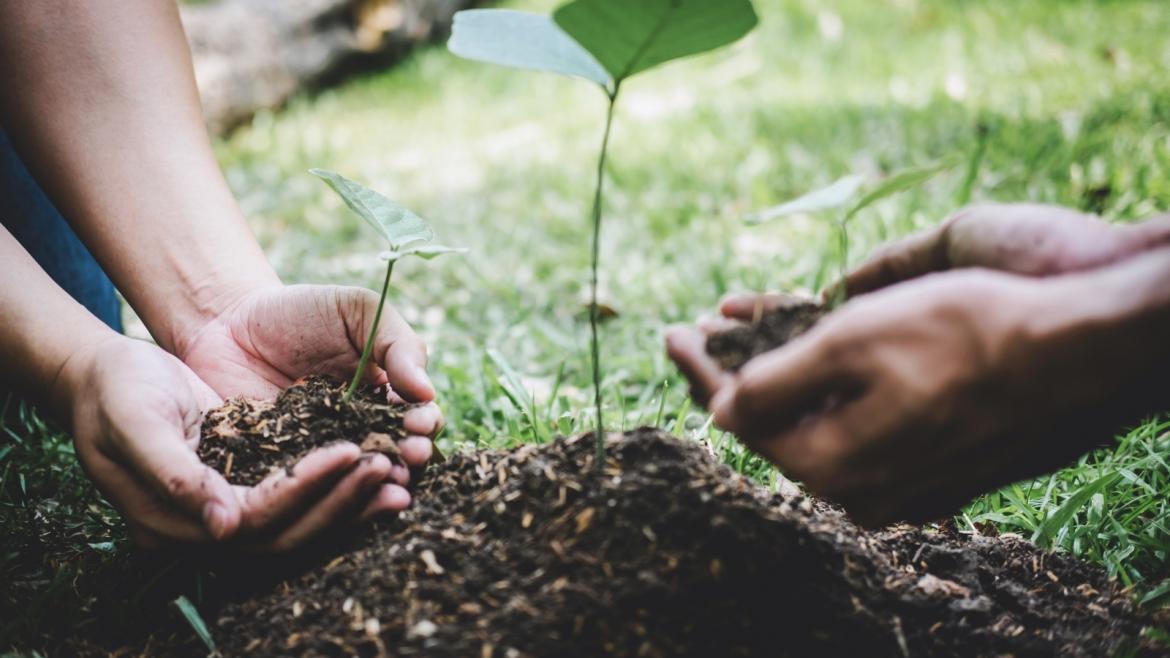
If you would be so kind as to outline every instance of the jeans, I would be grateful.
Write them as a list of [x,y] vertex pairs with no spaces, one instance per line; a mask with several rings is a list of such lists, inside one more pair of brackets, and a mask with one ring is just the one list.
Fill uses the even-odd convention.
[[[33,177],[16,152],[4,131],[0,127],[0,222],[59,286],[94,315],[116,331],[122,331],[120,305],[112,282]],[[20,318],[11,318],[4,321],[20,322]]]

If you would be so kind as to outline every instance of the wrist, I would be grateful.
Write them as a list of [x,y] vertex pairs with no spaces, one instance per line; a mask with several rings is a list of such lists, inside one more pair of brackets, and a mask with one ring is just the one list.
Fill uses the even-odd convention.
[[1170,249],[1152,249],[1113,265],[1074,275],[1033,282],[1020,309],[1019,328],[1021,347],[1015,354],[1020,364],[1030,364],[1031,377],[1050,381],[1065,394],[1067,404],[1087,406],[1117,416],[1118,421],[1135,419],[1139,415],[1156,411],[1168,401],[1158,381],[1170,364],[1170,347],[1164,337],[1170,334],[1170,292],[1164,283],[1170,280]]
[[265,261],[261,267],[252,267],[246,270],[197,275],[182,278],[169,306],[157,321],[144,320],[159,345],[172,354],[181,356],[193,340],[207,327],[237,308],[243,300],[258,291],[282,286],[281,280]]

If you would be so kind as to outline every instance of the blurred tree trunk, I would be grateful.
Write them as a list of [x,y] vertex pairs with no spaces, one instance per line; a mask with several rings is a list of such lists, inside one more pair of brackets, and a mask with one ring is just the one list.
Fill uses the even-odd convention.
[[212,2],[182,6],[182,16],[192,50],[207,125],[214,134],[223,134],[251,118],[257,111],[278,107],[300,88],[324,86],[358,69],[389,65],[418,44],[438,39],[448,34],[454,12],[476,4],[478,0],[219,0]]

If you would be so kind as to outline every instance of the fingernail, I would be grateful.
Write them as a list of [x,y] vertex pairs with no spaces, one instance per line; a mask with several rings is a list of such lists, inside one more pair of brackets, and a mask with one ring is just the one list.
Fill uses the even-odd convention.
[[203,512],[203,520],[206,527],[216,541],[223,540],[228,532],[228,512],[224,505],[216,501],[212,501],[205,506]]

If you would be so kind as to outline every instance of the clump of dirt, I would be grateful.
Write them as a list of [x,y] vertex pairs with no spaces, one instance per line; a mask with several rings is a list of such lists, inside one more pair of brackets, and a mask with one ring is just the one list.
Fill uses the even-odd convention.
[[211,629],[224,655],[355,656],[794,656],[827,655],[906,656],[1101,656],[1132,649],[1138,656],[1158,654],[1140,635],[1150,622],[1098,568],[1040,551],[1020,540],[967,537],[902,527],[865,534],[834,509],[805,497],[786,497],[759,487],[718,463],[704,447],[647,429],[610,440],[607,462],[597,469],[590,435],[516,450],[458,454],[432,469],[417,488],[414,507],[396,520],[375,527],[357,544],[260,596],[222,607]]
[[366,452],[381,452],[400,463],[397,442],[404,438],[403,417],[412,406],[388,404],[386,387],[363,387],[349,400],[342,400],[347,385],[333,378],[318,376],[300,380],[273,400],[234,399],[209,413],[204,420],[198,454],[202,461],[219,471],[233,484],[253,486],[275,471],[290,468],[312,449],[342,441],[358,443]]
[[815,300],[797,296],[785,295],[780,298],[778,303],[767,310],[760,309],[759,317],[738,327],[708,336],[707,351],[725,370],[736,371],[753,358],[763,353],[777,348],[809,330],[830,311],[827,307]]

